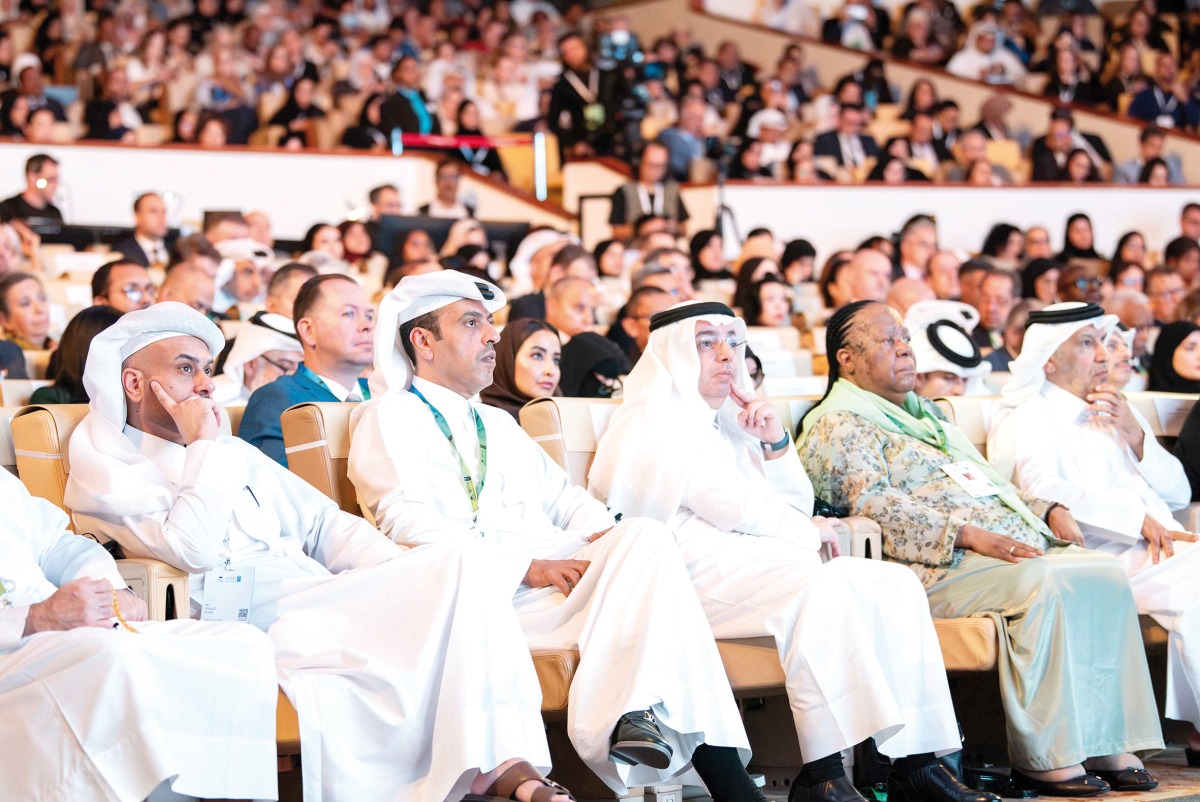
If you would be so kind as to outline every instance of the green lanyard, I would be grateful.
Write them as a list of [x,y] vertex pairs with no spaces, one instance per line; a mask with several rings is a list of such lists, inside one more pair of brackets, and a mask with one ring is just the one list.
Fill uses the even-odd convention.
[[442,413],[427,400],[414,385],[411,390],[430,410],[438,426],[454,451],[460,466],[464,486],[472,507],[473,517],[473,524],[477,521],[479,508],[479,498],[483,491],[486,479],[488,462],[487,451],[487,437],[486,430],[478,413],[472,406],[471,410],[474,418],[480,451],[480,473],[478,483],[474,480],[460,452],[455,443],[453,435]]

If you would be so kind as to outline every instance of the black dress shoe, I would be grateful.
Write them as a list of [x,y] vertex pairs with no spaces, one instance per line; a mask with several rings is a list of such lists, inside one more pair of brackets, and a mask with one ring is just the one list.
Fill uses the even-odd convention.
[[1010,777],[1011,781],[1016,788],[1024,790],[1032,790],[1040,794],[1048,796],[1071,797],[1086,797],[1098,795],[1112,790],[1108,783],[1091,774],[1085,774],[1065,780],[1054,782],[1035,779],[1024,774],[1014,767],[1011,771]]
[[939,762],[934,761],[911,772],[900,772],[893,769],[887,780],[887,797],[889,802],[999,802],[999,797],[992,793],[974,790],[957,780],[949,770]]
[[644,765],[657,769],[666,769],[670,764],[673,753],[672,747],[663,737],[653,714],[648,711],[641,711],[626,714],[620,718],[614,731],[610,743],[610,756],[616,760],[629,765]]
[[1093,774],[1109,784],[1113,791],[1148,791],[1157,787],[1159,783],[1149,771],[1130,767],[1122,770],[1088,770]]
[[1188,767],[1200,767],[1200,750],[1196,750],[1189,748],[1185,748],[1185,755]]
[[845,775],[832,780],[827,780],[812,786],[807,786],[793,781],[789,794],[789,802],[866,802],[864,797],[857,790],[849,779]]

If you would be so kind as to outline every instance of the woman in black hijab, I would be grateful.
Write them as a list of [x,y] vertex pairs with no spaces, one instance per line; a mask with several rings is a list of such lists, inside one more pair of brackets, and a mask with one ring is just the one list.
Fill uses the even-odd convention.
[[1100,260],[1104,258],[1093,247],[1094,238],[1092,222],[1086,214],[1080,213],[1074,213],[1068,219],[1064,235],[1065,244],[1062,252],[1055,256],[1056,260],[1064,264],[1073,259]]
[[776,260],[766,257],[753,257],[745,261],[739,269],[732,305],[744,312],[752,304],[756,284],[770,275],[780,276],[779,264]]
[[1200,326],[1190,321],[1179,321],[1163,326],[1154,347],[1153,358],[1149,372],[1149,390],[1162,392],[1200,394]]
[[389,147],[389,140],[381,128],[380,108],[386,97],[381,93],[372,93],[364,102],[357,125],[347,128],[343,134],[341,144],[347,147],[360,150],[381,150]]
[[690,256],[696,282],[707,280],[721,280],[730,279],[735,276],[729,269],[724,257],[722,237],[716,230],[702,230],[694,235],[690,242]]
[[1048,305],[1056,302],[1058,281],[1062,271],[1062,264],[1052,259],[1034,259],[1027,264],[1020,274],[1022,285],[1022,299],[1037,299]]
[[[455,155],[463,160],[470,169],[480,175],[493,175],[507,183],[507,177],[497,150],[483,145],[475,147],[460,146]],[[460,136],[483,137],[484,133],[480,129],[480,113],[474,101],[464,100],[459,106],[456,117],[457,129],[456,134]]]
[[83,138],[89,140],[120,141],[133,132],[122,124],[119,111],[116,103],[110,100],[101,99],[89,102],[86,107],[85,118],[87,129]]
[[481,400],[486,404],[503,409],[519,421],[518,413],[523,406],[534,398],[559,395],[559,335],[557,330],[546,322],[531,318],[522,318],[507,325],[495,347],[496,360],[492,384],[480,393]]
[[559,387],[562,395],[569,397],[600,398],[611,398],[621,387],[620,377],[628,374],[634,366],[618,344],[596,333],[586,332],[573,337],[562,349],[562,374]]
[[310,135],[312,128],[311,120],[325,118],[326,112],[314,104],[313,97],[316,84],[310,78],[301,78],[293,85],[286,102],[269,120],[268,125],[285,127],[287,131],[279,141],[279,146],[284,146],[291,140],[298,140],[301,147],[307,147],[314,141]]

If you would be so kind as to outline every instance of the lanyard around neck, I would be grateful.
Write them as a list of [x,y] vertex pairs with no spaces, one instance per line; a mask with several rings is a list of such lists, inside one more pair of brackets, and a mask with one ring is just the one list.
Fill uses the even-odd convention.
[[442,433],[449,443],[459,463],[464,487],[471,504],[474,518],[477,522],[479,507],[479,497],[483,491],[486,479],[488,462],[487,449],[487,432],[478,413],[473,407],[471,409],[475,424],[479,445],[480,470],[478,484],[473,478],[456,444],[448,423],[440,411],[429,402],[414,385],[411,390],[429,409]]

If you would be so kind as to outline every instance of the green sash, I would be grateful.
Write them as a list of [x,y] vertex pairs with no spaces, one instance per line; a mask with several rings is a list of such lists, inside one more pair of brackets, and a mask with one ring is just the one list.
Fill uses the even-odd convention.
[[942,422],[925,404],[932,404],[911,391],[906,395],[903,406],[898,406],[878,395],[862,389],[842,377],[836,381],[826,398],[804,418],[804,428],[798,443],[798,448],[804,447],[811,429],[820,418],[829,413],[840,411],[850,412],[867,420],[887,432],[914,438],[940,450],[956,462],[971,462],[1000,490],[996,497],[1013,510],[1038,533],[1053,538],[1048,526],[1021,500],[1014,486],[1000,475],[984,458],[960,429]]

